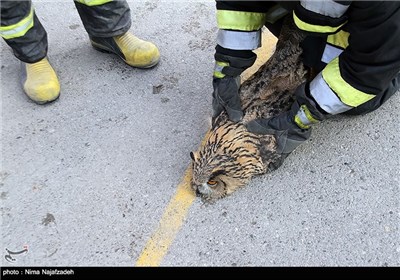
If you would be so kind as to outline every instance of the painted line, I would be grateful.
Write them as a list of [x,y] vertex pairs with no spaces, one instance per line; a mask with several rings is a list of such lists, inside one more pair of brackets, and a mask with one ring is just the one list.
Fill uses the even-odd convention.
[[190,166],[186,171],[182,182],[178,185],[176,193],[168,205],[161,219],[157,229],[151,238],[150,238],[136,262],[136,266],[147,266],[154,267],[159,266],[163,258],[166,254],[176,235],[183,223],[185,217],[189,208],[192,204],[196,197],[190,186],[190,183],[192,175],[192,169]]
[[[166,254],[175,237],[182,225],[189,209],[196,197],[195,193],[191,188],[192,168],[191,164],[185,172],[183,179],[178,186],[175,194],[167,206],[162,216],[158,227],[145,246],[138,258],[135,266],[140,267],[140,266],[153,267],[159,266],[163,258]],[[209,132],[208,130],[200,145],[203,145],[208,137]]]
[[[191,164],[185,172],[184,176],[180,184],[178,185],[176,193],[167,206],[162,216],[158,227],[151,237],[148,241],[138,258],[135,266],[140,267],[154,267],[159,266],[169,249],[184,221],[187,214],[188,210],[194,201],[196,197],[190,185],[192,174]],[[263,36],[263,47],[257,50],[256,53],[263,53],[258,57],[262,57],[251,68],[247,69],[242,78],[244,81],[253,73],[268,59],[274,50],[276,39],[272,34],[264,34],[268,36]],[[209,132],[207,132],[201,144],[203,145],[208,136]]]

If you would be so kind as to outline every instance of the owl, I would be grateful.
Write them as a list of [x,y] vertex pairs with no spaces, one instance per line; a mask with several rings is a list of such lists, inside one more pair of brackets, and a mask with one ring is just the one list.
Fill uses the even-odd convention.
[[245,125],[250,121],[257,118],[268,118],[289,110],[294,100],[294,92],[297,87],[306,80],[309,74],[301,59],[302,50],[299,44],[305,38],[305,34],[296,28],[290,17],[287,17],[278,39],[275,51],[269,60],[263,65],[248,79],[241,84],[239,91],[244,118],[237,124],[229,120],[226,113],[222,112],[213,122],[198,150],[190,153],[192,161],[192,176],[191,185],[193,189],[202,199],[210,201],[222,198],[232,193],[239,188],[245,186],[254,176],[264,174],[280,165],[284,158],[276,152],[277,148],[276,138],[272,135],[260,135],[249,132]]

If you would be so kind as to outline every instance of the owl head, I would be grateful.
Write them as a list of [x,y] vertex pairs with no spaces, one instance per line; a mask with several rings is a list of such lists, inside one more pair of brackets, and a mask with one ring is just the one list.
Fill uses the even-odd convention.
[[260,141],[258,136],[248,132],[243,123],[235,123],[225,119],[209,130],[202,144],[197,151],[190,153],[192,160],[193,167],[192,186],[197,195],[206,200],[218,199],[230,194],[240,187],[246,184],[254,175],[264,173],[265,169],[261,157],[259,150]]

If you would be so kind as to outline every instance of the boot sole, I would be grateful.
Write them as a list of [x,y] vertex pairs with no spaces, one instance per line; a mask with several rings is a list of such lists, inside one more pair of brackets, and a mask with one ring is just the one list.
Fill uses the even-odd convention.
[[26,93],[26,95],[27,95],[29,99],[33,101],[33,102],[37,104],[42,105],[48,104],[54,102],[59,99],[59,98],[61,94],[61,91],[58,96],[54,99],[49,101],[36,101],[30,98],[29,97]]

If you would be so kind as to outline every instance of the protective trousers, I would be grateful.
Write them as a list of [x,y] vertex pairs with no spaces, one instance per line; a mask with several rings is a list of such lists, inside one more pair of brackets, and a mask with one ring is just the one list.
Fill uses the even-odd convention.
[[[46,57],[48,48],[47,33],[37,17],[30,1],[5,1],[1,0],[1,11],[0,34],[13,51],[15,56],[20,60],[27,63],[34,63]],[[87,33],[91,36],[100,37],[112,37],[126,33],[131,28],[131,18],[130,9],[126,1],[96,0],[75,0],[74,2]]]

